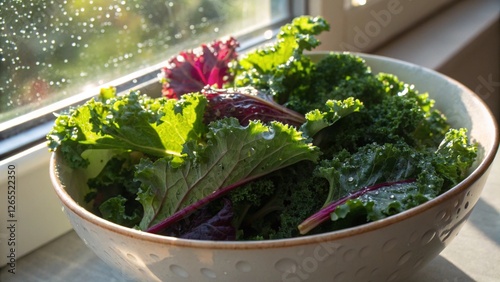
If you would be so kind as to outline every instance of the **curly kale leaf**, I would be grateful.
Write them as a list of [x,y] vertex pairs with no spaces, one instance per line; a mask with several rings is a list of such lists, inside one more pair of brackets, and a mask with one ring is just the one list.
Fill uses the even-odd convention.
[[258,179],[230,192],[228,196],[233,203],[235,216],[233,225],[238,229],[237,240],[249,240],[280,239],[300,236],[297,226],[306,218],[321,208],[324,202],[324,196],[328,191],[328,182],[323,178],[315,177],[313,173],[316,164],[310,162],[300,162]]
[[303,113],[316,109],[324,110],[324,103],[328,100],[344,100],[348,98],[360,99],[364,104],[368,105],[379,102],[384,97],[383,85],[371,72],[371,70],[363,59],[355,55],[348,53],[331,53],[316,63],[314,68],[310,71],[310,87],[307,94],[300,96],[291,96],[286,104],[293,110]]
[[142,210],[138,207],[132,210],[131,212],[127,211],[130,204],[130,200],[126,198],[121,195],[117,195],[117,196],[110,198],[102,203],[99,207],[99,211],[102,218],[123,226],[129,227],[133,227],[139,223],[141,219]]
[[348,221],[350,226],[380,219],[407,210],[435,197],[457,184],[465,178],[477,155],[477,145],[468,143],[465,129],[451,129],[446,134],[441,144],[436,151],[425,150],[421,151],[404,143],[378,145],[373,144],[363,147],[354,154],[343,151],[331,160],[322,162],[316,172],[318,176],[326,178],[331,186],[324,208],[307,219],[299,225],[299,229],[303,235],[330,218],[334,221]]
[[433,161],[436,169],[445,180],[445,188],[453,186],[457,184],[467,176],[470,168],[476,159],[477,157],[477,144],[470,144],[468,140],[466,129],[462,128],[463,129],[450,129],[446,134],[435,153],[436,156]]
[[179,164],[184,156],[182,152],[184,143],[189,139],[198,141],[207,128],[202,119],[207,101],[203,95],[199,94],[184,95],[181,100],[153,99],[136,91],[132,91],[122,96],[108,95],[106,99],[102,100],[91,99],[83,105],[72,110],[67,114],[58,116],[54,126],[47,136],[50,150],[55,150],[60,147],[65,154],[68,161],[75,167],[85,167],[88,163],[81,155],[86,149],[106,149],[139,151],[149,155],[160,157],[170,156]]
[[[439,144],[450,127],[446,119],[442,113],[434,108],[435,101],[429,98],[429,93],[420,93],[415,89],[414,85],[410,85],[400,81],[396,76],[391,74],[379,73],[376,78],[383,83],[387,97],[382,103],[374,107],[374,118],[375,123],[373,127],[374,130],[385,128],[378,134],[387,136],[391,139],[397,139],[396,135],[401,136],[404,140],[410,144],[420,148],[427,147],[435,147]],[[404,109],[398,114],[394,109]]]
[[268,90],[275,98],[278,103],[282,104],[288,101],[290,97],[294,96],[301,97],[310,84],[310,72],[314,68],[314,64],[308,57],[303,54],[304,50],[311,50],[321,43],[313,35],[317,35],[323,31],[329,30],[329,25],[323,18],[303,16],[295,19],[289,24],[283,26],[277,36],[277,42],[273,44],[258,49],[242,57],[238,62],[238,66],[236,70],[235,84],[237,87],[242,86],[252,86],[259,90]]
[[104,218],[115,223],[129,227],[133,227],[139,223],[143,213],[141,204],[135,198],[139,189],[140,183],[133,180],[134,176],[134,166],[136,163],[135,153],[122,153],[116,155],[109,160],[105,162],[104,166],[96,176],[89,179],[87,183],[90,191],[85,197],[87,202],[91,202],[94,212]]
[[359,100],[355,100],[355,99],[351,97],[341,101],[331,100],[327,100],[325,104],[329,111],[321,111],[317,109],[307,113],[305,117],[306,117],[306,122],[301,126],[301,130],[303,131],[306,136],[314,137],[319,132],[323,129],[332,125],[343,117],[355,112],[359,112],[363,108],[363,104]]
[[[317,64],[316,70],[313,74],[314,80],[314,92],[319,100],[326,99],[342,100],[351,97],[360,100],[364,106],[356,115],[350,115],[340,120],[321,134],[328,138],[321,138],[321,143],[315,143],[322,148],[326,156],[330,156],[344,149],[354,152],[359,148],[371,143],[391,143],[404,142],[422,149],[435,147],[440,143],[449,127],[443,115],[433,107],[435,102],[425,93],[420,93],[412,86],[399,81],[396,76],[383,73],[373,74],[363,60],[354,55],[346,53],[331,54]],[[310,100],[300,105],[296,102],[297,111],[302,111],[308,107],[325,108],[316,100]]]
[[[360,150],[353,154],[344,151],[331,160],[324,160],[316,171],[317,175],[326,178],[330,185],[330,190],[325,202],[325,207],[299,225],[299,229],[303,235],[321,223],[331,218],[335,220],[351,215],[345,210],[350,208],[349,204],[354,200],[363,201],[364,212],[366,216],[364,222],[375,220],[403,211],[438,195],[443,185],[443,181],[432,164],[433,154],[419,152],[404,143],[399,144],[371,144],[361,148]],[[338,209],[341,205],[344,208]]]

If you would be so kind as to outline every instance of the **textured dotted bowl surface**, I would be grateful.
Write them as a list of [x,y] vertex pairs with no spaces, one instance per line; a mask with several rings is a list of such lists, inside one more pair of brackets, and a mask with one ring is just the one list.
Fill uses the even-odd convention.
[[[226,242],[194,241],[154,235],[122,227],[106,221],[85,210],[83,196],[86,192],[86,178],[78,171],[73,171],[64,164],[57,153],[52,156],[51,175],[56,192],[62,202],[64,210],[78,235],[103,261],[116,268],[117,272],[139,281],[344,281],[399,281],[410,276],[439,254],[458,233],[472,211],[480,195],[498,146],[498,130],[491,114],[478,97],[457,82],[430,70],[403,62],[382,57],[361,54],[376,73],[380,71],[396,74],[401,80],[415,85],[420,92],[429,92],[432,98],[436,100],[436,107],[444,112],[454,127],[467,127],[472,138],[479,143],[479,159],[469,177],[451,190],[437,198],[411,210],[380,221],[345,230],[306,237],[282,240],[254,242]],[[324,53],[310,54],[314,58],[320,58]]]

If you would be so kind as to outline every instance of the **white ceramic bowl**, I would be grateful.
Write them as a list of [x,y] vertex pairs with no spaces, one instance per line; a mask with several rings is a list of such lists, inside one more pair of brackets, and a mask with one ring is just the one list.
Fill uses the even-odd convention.
[[[87,188],[84,175],[67,167],[56,152],[51,161],[51,175],[55,190],[74,229],[82,239],[101,259],[121,272],[140,281],[315,281],[390,281],[401,280],[410,276],[439,254],[457,234],[469,216],[480,195],[498,146],[498,129],[491,113],[480,99],[468,89],[457,82],[431,70],[397,60],[377,56],[360,54],[375,73],[381,71],[395,74],[403,81],[415,85],[420,92],[428,92],[436,102],[436,107],[446,114],[453,127],[468,127],[471,138],[479,143],[479,158],[468,178],[441,196],[410,210],[379,221],[339,231],[291,239],[250,242],[221,242],[188,240],[151,234],[123,227],[99,218],[85,209],[83,198]],[[325,54],[311,54],[317,59]]]

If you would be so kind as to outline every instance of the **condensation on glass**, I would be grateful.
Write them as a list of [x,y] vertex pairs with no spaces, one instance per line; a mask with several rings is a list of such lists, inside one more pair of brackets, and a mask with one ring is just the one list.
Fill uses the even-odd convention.
[[183,48],[190,48],[226,35],[240,35],[282,19],[289,17],[288,1],[274,0],[237,1],[233,0],[184,0],[180,1],[126,0],[79,0],[75,1],[53,0],[23,1],[0,1],[0,123],[76,94],[89,87],[93,88],[123,76],[166,60]]

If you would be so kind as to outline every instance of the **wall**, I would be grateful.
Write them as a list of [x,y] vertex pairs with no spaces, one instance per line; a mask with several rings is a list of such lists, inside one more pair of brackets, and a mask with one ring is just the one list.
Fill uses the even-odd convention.
[[461,82],[481,97],[490,108],[496,117],[498,122],[500,122],[500,28],[500,22],[497,18],[495,22],[475,38],[462,50],[446,63],[437,69],[439,71]]

